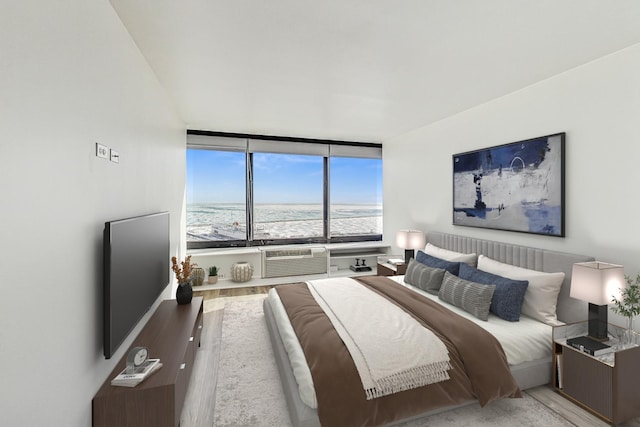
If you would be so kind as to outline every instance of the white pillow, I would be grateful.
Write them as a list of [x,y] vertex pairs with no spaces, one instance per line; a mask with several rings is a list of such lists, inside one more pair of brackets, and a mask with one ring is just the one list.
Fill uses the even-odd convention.
[[514,266],[496,261],[481,254],[478,259],[478,269],[515,280],[528,280],[529,284],[524,297],[521,313],[552,326],[563,324],[557,320],[556,312],[557,300],[565,275],[563,272],[549,273],[532,270]]
[[475,268],[477,263],[477,257],[476,253],[466,254],[458,252],[447,250],[436,246],[431,244],[432,243],[427,243],[424,252],[429,255],[448,261],[455,262],[463,262]]

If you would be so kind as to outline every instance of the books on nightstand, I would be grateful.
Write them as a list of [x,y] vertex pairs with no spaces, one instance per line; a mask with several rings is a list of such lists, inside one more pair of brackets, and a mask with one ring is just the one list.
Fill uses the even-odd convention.
[[600,356],[614,351],[613,347],[598,341],[592,339],[587,336],[581,336],[567,339],[567,344],[574,348],[593,356]]

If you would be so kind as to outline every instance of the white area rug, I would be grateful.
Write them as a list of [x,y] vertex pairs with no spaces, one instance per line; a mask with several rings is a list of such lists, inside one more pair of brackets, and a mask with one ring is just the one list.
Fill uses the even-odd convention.
[[214,425],[219,427],[244,426],[291,426],[285,399],[271,346],[262,308],[262,302],[265,295],[220,299],[219,303],[224,303],[224,309],[219,366],[216,393]]
[[[262,309],[263,296],[250,296],[246,297],[228,298],[211,304],[217,304],[205,308],[209,310],[224,307],[220,361],[217,384],[215,408],[215,426],[223,427],[240,426],[291,426],[285,400],[271,347]],[[473,405],[434,415],[424,419],[400,424],[404,427],[453,427],[538,426],[543,427],[574,426],[525,393],[523,399],[504,399],[490,404],[483,408]]]

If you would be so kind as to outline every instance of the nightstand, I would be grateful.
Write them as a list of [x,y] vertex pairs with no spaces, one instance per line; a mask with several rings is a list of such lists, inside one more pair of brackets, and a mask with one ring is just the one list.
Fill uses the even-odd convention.
[[[616,339],[605,343],[615,348],[613,353],[595,357],[567,345],[567,338],[587,335],[588,321],[553,327],[553,387],[560,394],[606,421],[615,424],[640,416],[640,346],[636,345],[623,348],[618,348]],[[610,336],[619,336],[623,328],[610,324],[608,328]]]
[[407,266],[405,263],[398,264],[389,262],[389,259],[400,258],[397,256],[387,256],[383,257],[378,257],[377,264],[377,276],[390,276],[401,275],[405,274]]

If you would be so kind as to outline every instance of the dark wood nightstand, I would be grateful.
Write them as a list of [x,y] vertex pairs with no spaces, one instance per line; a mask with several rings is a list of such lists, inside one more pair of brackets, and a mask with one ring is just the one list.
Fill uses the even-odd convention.
[[[553,333],[553,387],[560,394],[606,421],[615,424],[640,416],[640,350],[640,346],[632,346],[618,349],[615,342],[606,342],[615,348],[614,352],[604,356],[594,357],[566,344],[568,338],[587,334],[587,321],[555,327]],[[622,328],[609,324],[609,331],[616,335]]]
[[377,276],[390,276],[401,275],[405,274],[407,265],[403,263],[398,265],[384,262],[377,262]]

